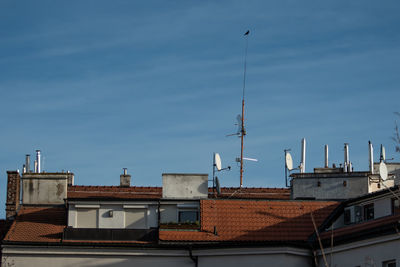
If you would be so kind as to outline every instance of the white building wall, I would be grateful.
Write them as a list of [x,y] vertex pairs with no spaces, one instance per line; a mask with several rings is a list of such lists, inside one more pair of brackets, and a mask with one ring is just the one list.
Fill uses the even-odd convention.
[[[398,267],[400,263],[400,235],[396,234],[396,235],[385,236],[373,239],[370,239],[352,243],[334,247],[331,260],[331,253],[330,248],[325,248],[325,252],[329,266],[351,267],[360,266],[375,266],[380,267],[384,261],[395,259]],[[319,260],[319,266],[326,266],[320,253]]]
[[291,180],[292,186],[292,199],[301,198],[313,198],[321,200],[326,199],[345,199],[357,197],[368,193],[369,188],[368,183],[368,177],[340,177],[338,178],[331,177],[327,178],[295,178]]
[[[60,247],[56,248],[48,247],[25,247],[21,248],[10,246],[6,246],[3,251],[2,263],[6,266],[52,266],[56,267],[77,266],[151,266],[175,267],[176,266],[191,267],[196,266],[194,262],[189,256],[189,251],[184,249],[154,250],[120,248],[116,249],[108,248],[94,248],[82,247],[78,248],[70,247]],[[263,248],[245,248],[225,249],[203,250],[193,250],[193,256],[198,256],[198,267],[206,267],[215,266],[221,267],[244,266],[248,267],[255,266],[283,266],[287,267],[302,266],[311,266],[312,258],[309,250],[286,247],[267,247]]]
[[43,205],[64,204],[64,200],[67,196],[67,187],[69,178],[73,177],[73,174],[55,173],[27,173],[22,175],[22,204],[34,204]]
[[[78,221],[77,214],[77,210],[79,210],[79,207],[84,208],[88,208],[90,207],[98,209],[97,217],[98,224],[98,228],[107,229],[121,229],[125,228],[125,211],[130,208],[146,209],[145,214],[146,218],[142,218],[146,221],[146,228],[158,227],[158,205],[155,203],[134,203],[130,202],[112,203],[91,202],[89,203],[81,203],[77,204],[71,203],[69,204],[68,215],[68,226],[75,228],[80,227]],[[109,211],[113,211],[113,215],[111,218]]]
[[[99,209],[99,228],[123,228],[125,227],[124,222],[124,210],[122,206],[123,205],[101,205]],[[109,214],[111,210],[113,212],[113,216],[111,217],[110,218]]]
[[379,199],[374,202],[374,218],[376,219],[381,217],[388,216],[392,214],[392,202],[391,198],[387,198],[383,199]]
[[168,199],[204,199],[208,197],[208,174],[162,174],[163,186],[162,197]]
[[373,182],[369,184],[368,193],[376,192],[377,191],[384,190],[395,185],[393,179],[389,179],[387,180],[382,182],[383,185],[381,185],[377,182]]

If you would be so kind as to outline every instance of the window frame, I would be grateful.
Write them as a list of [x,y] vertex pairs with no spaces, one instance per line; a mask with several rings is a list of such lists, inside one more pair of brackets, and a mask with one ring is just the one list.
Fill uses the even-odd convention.
[[[177,213],[177,218],[178,223],[195,223],[200,221],[200,216],[198,208],[178,208]],[[181,221],[181,214],[185,212],[195,212],[196,214],[196,220],[194,221]]]

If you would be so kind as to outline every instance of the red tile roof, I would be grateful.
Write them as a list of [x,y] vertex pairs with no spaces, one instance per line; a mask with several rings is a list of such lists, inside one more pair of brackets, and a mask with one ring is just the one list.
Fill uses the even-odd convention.
[[48,243],[53,242],[60,242],[62,237],[63,230],[66,225],[66,208],[22,207],[18,213],[18,215],[13,223],[3,241],[32,242],[44,242]]
[[93,198],[100,199],[160,199],[162,196],[162,187],[137,187],[135,186],[131,187],[109,186],[69,186],[67,194],[68,198],[80,198],[89,199]]
[[[83,199],[157,199],[162,199],[162,187],[137,187],[135,186],[131,187],[109,186],[70,186],[68,189],[68,198]],[[217,198],[236,199],[273,199],[286,200],[290,199],[290,189],[282,188],[233,188],[223,187],[221,190],[221,194],[217,196]],[[212,188],[209,188],[209,196],[213,198]]]
[[66,208],[23,207],[19,212],[16,219],[12,224],[7,234],[4,239],[7,242],[45,243],[68,243],[72,244],[76,243],[81,244],[149,244],[152,242],[134,240],[130,241],[92,240],[62,240],[63,232],[67,224],[66,213]]
[[[398,223],[400,220],[400,214],[396,215],[390,216],[387,216],[373,220],[346,226],[336,229],[334,229],[333,234],[334,238],[337,237],[341,237],[346,236],[353,233],[360,232],[376,228],[378,228],[395,223]],[[323,239],[330,239],[332,234],[332,232],[331,231],[327,231],[320,234],[320,238]]]
[[[250,188],[226,187],[222,187],[221,190],[221,194],[218,195],[217,198],[230,199],[267,199],[286,200],[290,200],[290,189],[286,188]],[[215,196],[212,193],[212,188],[209,188],[209,196],[211,197]]]
[[[327,201],[268,201],[234,200],[201,200],[201,231],[182,231],[160,230],[159,237],[161,241],[174,241],[178,242],[185,241],[219,241],[230,242],[245,241],[249,242],[262,241],[306,241],[309,236],[313,234],[314,230],[311,217],[311,211],[317,225],[320,225],[334,209],[338,206],[339,202]],[[217,235],[214,235],[214,227],[216,227]]]

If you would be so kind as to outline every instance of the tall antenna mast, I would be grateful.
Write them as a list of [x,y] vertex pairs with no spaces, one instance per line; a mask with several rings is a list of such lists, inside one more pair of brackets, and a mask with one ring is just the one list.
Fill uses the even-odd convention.
[[245,97],[245,91],[246,79],[247,59],[248,41],[248,37],[250,32],[249,30],[244,34],[246,41],[245,55],[244,66],[243,87],[242,100],[242,104],[241,123],[241,147],[240,166],[240,188],[242,187],[243,183],[243,161],[244,141],[244,137],[246,133],[244,125],[244,117]]

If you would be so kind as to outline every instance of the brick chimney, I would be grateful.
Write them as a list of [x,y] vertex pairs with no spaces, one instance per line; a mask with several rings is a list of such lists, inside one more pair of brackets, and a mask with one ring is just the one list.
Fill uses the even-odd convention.
[[7,190],[6,211],[6,219],[10,220],[14,219],[15,216],[19,206],[20,200],[20,177],[19,172],[15,171],[7,171]]

